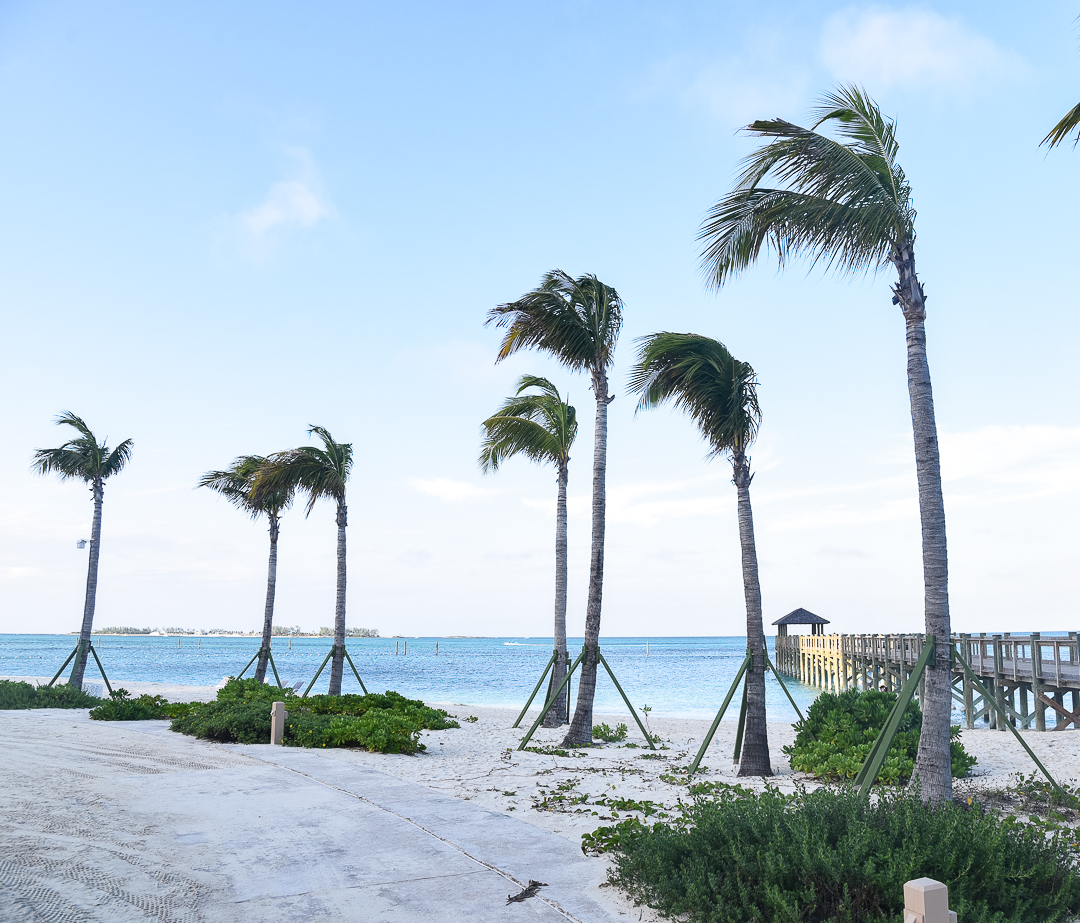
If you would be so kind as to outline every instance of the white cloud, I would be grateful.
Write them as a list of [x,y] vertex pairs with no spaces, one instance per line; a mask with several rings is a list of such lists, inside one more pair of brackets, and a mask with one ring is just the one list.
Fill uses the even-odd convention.
[[261,262],[268,256],[272,249],[291,234],[310,230],[333,213],[332,205],[323,192],[310,154],[301,148],[289,152],[295,162],[294,177],[273,183],[262,202],[218,221],[218,243],[252,261]]
[[476,487],[472,484],[445,478],[434,478],[428,479],[412,478],[407,480],[407,486],[414,491],[434,497],[445,502],[457,503],[491,496],[503,492],[497,489]]
[[946,89],[964,89],[980,79],[1005,77],[1023,70],[1022,62],[1015,54],[1001,49],[990,39],[971,29],[958,18],[948,18],[934,11],[919,7],[889,8],[882,6],[851,6],[833,15],[825,22],[820,43],[820,52],[824,64],[839,81],[863,83],[874,93],[894,87]]
[[43,573],[40,568],[25,566],[4,566],[0,568],[0,580],[5,580],[39,576]]

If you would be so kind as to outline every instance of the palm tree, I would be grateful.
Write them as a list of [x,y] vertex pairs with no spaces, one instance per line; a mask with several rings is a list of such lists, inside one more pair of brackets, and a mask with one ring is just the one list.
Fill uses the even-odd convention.
[[736,360],[721,342],[701,335],[660,332],[639,339],[638,361],[630,373],[630,389],[641,395],[637,410],[650,409],[670,400],[693,419],[710,445],[712,456],[729,456],[738,497],[738,512],[748,645],[753,661],[747,675],[745,728],[738,776],[771,776],[765,700],[765,645],[758,567],[749,489],[753,477],[747,452],[756,437],[761,415],[756,392],[757,378],[750,364]]
[[94,503],[94,512],[90,544],[88,571],[83,615],[78,644],[78,652],[69,682],[74,687],[81,688],[88,656],[96,602],[104,481],[122,470],[130,459],[134,441],[127,439],[110,451],[105,441],[99,442],[81,418],[70,412],[64,412],[57,417],[56,424],[72,426],[79,434],[57,448],[35,450],[32,469],[41,475],[56,473],[62,480],[79,479],[90,485]]
[[[925,293],[915,271],[915,215],[909,183],[897,161],[895,125],[860,88],[843,86],[821,100],[810,130],[780,119],[753,122],[745,130],[769,142],[748,157],[735,188],[710,210],[699,236],[706,244],[702,259],[712,286],[717,288],[757,260],[763,247],[774,249],[781,268],[792,256],[805,255],[848,273],[873,270],[890,263],[899,273],[892,300],[902,311],[906,328],[908,385],[913,425],[922,532],[925,632],[936,640],[936,653],[926,672],[923,724],[914,775],[925,799],[939,803],[951,799],[949,726],[951,712],[950,639],[946,536],[936,426],[925,339]],[[831,125],[839,138],[826,137],[816,129]],[[762,185],[770,175],[780,183],[776,189]]]
[[353,445],[336,442],[326,428],[312,425],[307,432],[318,435],[324,447],[304,446],[271,455],[255,480],[255,502],[264,503],[271,494],[298,491],[308,495],[305,516],[309,516],[317,500],[325,498],[336,503],[337,544],[337,576],[333,657],[328,691],[330,695],[341,695],[345,646],[346,582],[346,531],[347,521],[346,488],[353,461]]
[[293,491],[286,485],[284,489],[265,494],[257,500],[254,487],[258,474],[267,464],[266,457],[255,455],[237,457],[228,469],[207,472],[199,481],[199,487],[207,487],[222,495],[233,505],[249,515],[253,520],[265,514],[269,523],[270,548],[262,641],[255,676],[260,684],[264,681],[271,644],[276,584],[277,559],[280,516],[293,500]]
[[[515,397],[508,398],[495,414],[483,422],[484,434],[479,462],[482,472],[494,472],[505,459],[521,454],[538,463],[554,465],[558,471],[555,586],[554,646],[556,657],[549,685],[549,694],[561,684],[567,668],[566,614],[567,600],[567,494],[569,453],[577,433],[576,409],[564,401],[553,384],[546,378],[528,375],[520,379]],[[568,695],[564,688],[558,702],[547,712],[544,727],[558,727],[568,719]],[[522,394],[533,387],[541,393]]]
[[585,654],[574,715],[563,746],[579,746],[592,742],[592,716],[597,674],[603,579],[606,496],[607,408],[614,396],[608,393],[608,374],[622,322],[622,302],[617,292],[590,274],[575,279],[559,269],[545,274],[539,287],[523,295],[519,300],[492,308],[485,323],[507,329],[497,357],[498,362],[523,349],[534,347],[549,353],[572,371],[589,371],[596,402],[594,441],[590,574],[585,626]]

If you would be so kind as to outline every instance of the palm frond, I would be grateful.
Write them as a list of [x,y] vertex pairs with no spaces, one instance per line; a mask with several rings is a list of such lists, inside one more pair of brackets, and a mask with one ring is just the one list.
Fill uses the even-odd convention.
[[[706,243],[701,262],[711,285],[717,287],[757,259],[765,243],[775,250],[781,265],[795,255],[808,255],[815,265],[822,260],[827,267],[850,271],[869,271],[880,267],[900,241],[913,238],[915,216],[909,183],[896,160],[895,126],[860,89],[845,86],[821,100],[814,128],[808,129],[780,119],[753,122],[746,131],[771,141],[747,157],[734,189],[710,209],[697,239]],[[819,133],[815,128],[825,124],[835,126],[841,141]],[[773,189],[762,185],[770,176],[778,185]]]
[[308,431],[318,436],[324,445],[323,449],[313,446],[304,446],[271,455],[256,476],[254,484],[254,499],[262,503],[270,493],[300,492],[308,495],[304,516],[309,516],[318,499],[331,499],[340,503],[345,497],[347,483],[353,463],[353,449],[351,444],[337,443],[326,428],[312,425]]
[[508,329],[498,351],[497,362],[522,349],[536,348],[550,353],[568,368],[578,371],[609,367],[622,323],[622,302],[616,291],[598,280],[593,274],[574,279],[559,269],[545,274],[539,287],[513,302],[500,305],[489,311],[485,324]]
[[[555,386],[548,379],[527,374],[520,379],[516,395],[507,399],[495,414],[482,423],[484,432],[478,464],[485,473],[497,470],[503,461],[516,455],[523,455],[536,463],[566,464],[578,429],[575,408],[563,400]],[[529,388],[539,388],[540,394],[522,394]]]
[[121,471],[130,459],[134,443],[129,438],[110,451],[104,441],[99,443],[96,437],[81,418],[68,411],[57,416],[56,424],[73,426],[79,434],[57,448],[35,450],[31,469],[40,474],[56,474],[63,479],[79,479],[90,483],[98,478],[105,479]]
[[664,331],[637,339],[638,359],[630,374],[629,389],[640,396],[637,411],[653,408],[670,401],[694,420],[715,456],[731,452],[745,453],[756,437],[762,416],[756,390],[757,380],[752,366],[734,358],[722,343],[701,335]]
[[254,487],[260,473],[269,462],[264,456],[249,455],[236,458],[228,469],[207,472],[200,480],[198,486],[210,488],[226,499],[234,506],[256,519],[263,513],[275,519],[290,506],[294,497],[293,490],[286,485],[283,489],[266,492],[256,498]]
[[[1061,119],[1041,142],[1039,146],[1046,145],[1051,149],[1063,142],[1073,130],[1080,128],[1080,102]],[[1074,147],[1080,140],[1080,131],[1078,131],[1077,138],[1073,140]]]

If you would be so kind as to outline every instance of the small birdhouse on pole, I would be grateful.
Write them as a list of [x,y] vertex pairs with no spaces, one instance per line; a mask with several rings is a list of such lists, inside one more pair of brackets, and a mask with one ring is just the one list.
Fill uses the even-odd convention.
[[802,608],[797,608],[780,619],[776,620],[772,624],[778,627],[778,636],[783,637],[788,636],[788,625],[811,625],[811,635],[824,635],[824,627],[830,621]]

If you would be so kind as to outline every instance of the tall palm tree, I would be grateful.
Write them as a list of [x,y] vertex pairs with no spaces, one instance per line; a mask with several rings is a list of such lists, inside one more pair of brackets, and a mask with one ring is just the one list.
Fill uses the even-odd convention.
[[100,443],[81,418],[70,412],[64,412],[57,417],[56,424],[72,426],[79,434],[57,448],[35,450],[32,469],[41,474],[57,474],[62,480],[79,479],[90,485],[94,506],[83,617],[79,637],[78,654],[68,683],[81,689],[88,655],[96,603],[104,481],[122,470],[129,461],[134,443],[129,438],[110,450],[103,439]]
[[623,304],[617,292],[589,273],[575,279],[559,269],[545,274],[539,287],[512,302],[491,309],[485,322],[507,330],[497,357],[498,362],[523,349],[536,348],[550,354],[571,370],[589,372],[596,402],[594,440],[590,574],[585,626],[585,650],[576,708],[563,746],[580,746],[591,742],[593,703],[595,696],[602,600],[606,500],[607,408],[614,396],[608,392],[608,374],[623,319]]
[[[950,638],[946,537],[937,434],[925,336],[925,294],[915,270],[915,215],[910,186],[897,160],[895,122],[883,116],[875,103],[858,87],[841,87],[821,100],[810,130],[780,119],[753,122],[746,131],[769,142],[748,157],[735,188],[710,209],[699,236],[706,244],[702,260],[712,285],[717,288],[756,261],[763,248],[772,248],[781,267],[792,257],[803,254],[846,273],[863,272],[891,264],[899,274],[891,300],[901,308],[906,328],[908,388],[912,415],[922,534],[925,632],[936,640],[936,653],[926,673],[923,725],[914,774],[924,798],[938,803],[951,799],[949,732],[951,709]],[[824,126],[834,129],[836,139],[817,131]],[[775,189],[763,185],[770,176],[779,184]]]
[[308,495],[305,516],[309,516],[318,499],[329,499],[336,503],[337,545],[337,577],[335,611],[334,645],[329,686],[329,695],[341,695],[345,646],[346,584],[346,532],[347,520],[346,487],[353,462],[353,445],[337,443],[324,427],[311,425],[308,432],[319,437],[323,447],[304,446],[271,455],[255,480],[255,502],[263,503],[271,494],[297,491]]
[[293,491],[286,484],[282,489],[268,493],[256,499],[255,482],[259,473],[267,464],[266,457],[255,455],[237,457],[228,469],[207,472],[200,480],[198,486],[210,488],[224,497],[233,505],[250,516],[253,520],[264,514],[269,522],[270,548],[262,641],[255,676],[259,683],[264,681],[271,644],[276,585],[277,557],[281,515],[293,501]]
[[745,727],[738,775],[743,776],[768,776],[772,775],[767,732],[765,693],[765,643],[757,557],[749,489],[753,478],[747,453],[757,434],[761,416],[756,390],[757,378],[750,364],[735,359],[722,343],[705,336],[662,331],[639,339],[638,361],[631,371],[630,389],[641,395],[637,410],[650,409],[670,400],[693,419],[711,448],[711,456],[729,456],[738,497],[738,512],[748,645],[753,661],[747,674]]
[[[479,463],[484,473],[496,471],[503,461],[521,454],[538,463],[555,465],[557,471],[557,521],[555,547],[555,595],[554,646],[556,658],[549,686],[549,694],[561,684],[567,668],[566,612],[567,602],[567,496],[569,454],[578,429],[575,408],[563,400],[555,386],[546,378],[528,375],[520,379],[515,396],[507,399],[495,414],[482,423],[484,432]],[[568,719],[568,695],[565,689],[544,719],[544,727],[558,727]],[[530,389],[538,389],[540,393],[522,394]]]

